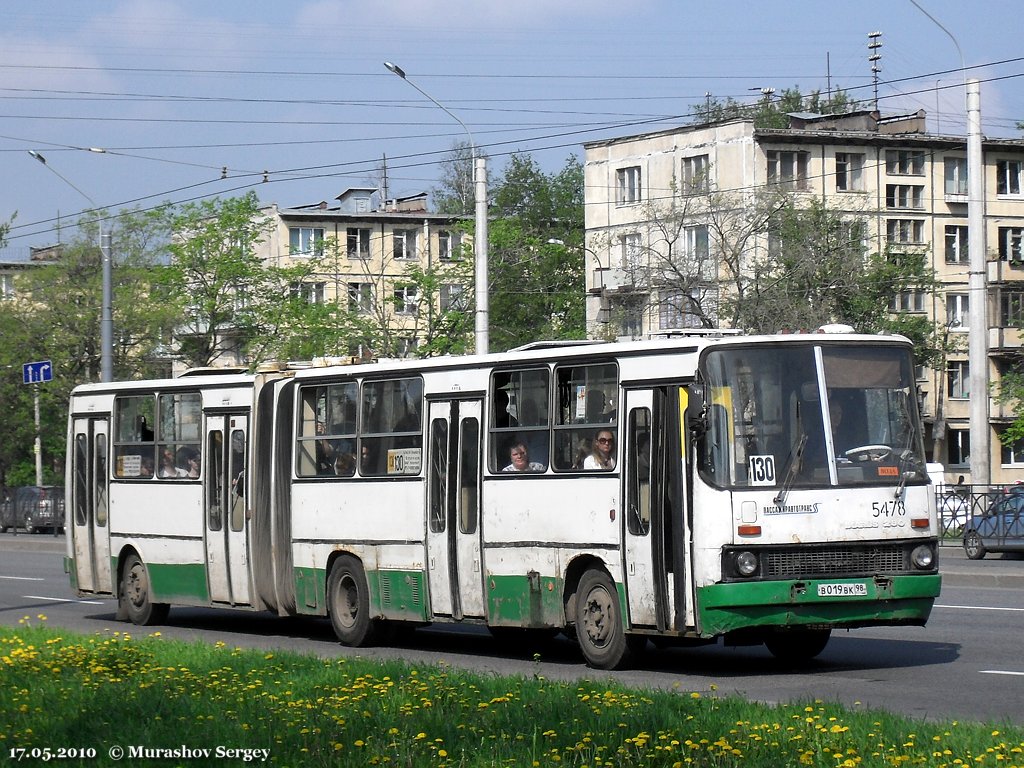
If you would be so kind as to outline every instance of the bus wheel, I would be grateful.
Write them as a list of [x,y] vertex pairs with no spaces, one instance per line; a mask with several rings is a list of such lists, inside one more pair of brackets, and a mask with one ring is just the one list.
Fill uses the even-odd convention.
[[765,645],[775,658],[788,663],[806,662],[818,656],[825,648],[830,638],[831,629],[793,629],[789,630],[780,630],[769,634],[765,639]]
[[577,639],[587,663],[598,669],[617,669],[627,661],[628,651],[616,589],[610,577],[603,571],[593,569],[585,572],[579,582],[575,606],[575,619]]
[[368,645],[374,638],[378,624],[370,618],[368,588],[364,569],[358,560],[350,556],[342,556],[336,561],[331,570],[327,586],[327,597],[328,609],[332,625],[338,639],[345,645],[355,647]]
[[151,602],[148,574],[142,561],[136,554],[128,555],[123,572],[119,593],[119,600],[121,611],[133,624],[144,626],[162,623],[166,619],[169,609],[169,604]]
[[964,535],[963,546],[967,557],[972,560],[981,560],[986,556],[987,551],[978,532],[971,530]]

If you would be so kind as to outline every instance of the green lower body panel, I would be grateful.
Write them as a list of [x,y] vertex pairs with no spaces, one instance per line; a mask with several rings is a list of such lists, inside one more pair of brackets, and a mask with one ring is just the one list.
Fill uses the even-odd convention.
[[532,627],[561,627],[565,622],[565,613],[562,600],[563,584],[561,579],[550,577],[542,577],[537,573],[501,577],[492,575],[486,578],[488,623],[495,626]]
[[935,598],[940,593],[941,575],[907,575],[876,580],[872,578],[781,581],[717,584],[698,589],[697,600],[700,634],[709,637],[759,626],[830,626],[839,628],[879,625],[923,625],[928,618]]
[[[422,571],[406,570],[378,570],[366,572],[371,615],[391,620],[400,620],[425,623],[428,619],[425,583],[425,575]],[[293,572],[298,613],[313,615],[327,615],[328,605],[326,594],[327,571],[315,568],[295,568]]]
[[210,599],[208,588],[206,567],[203,563],[187,564],[174,564],[146,563],[150,584],[151,600],[157,603],[208,604]]

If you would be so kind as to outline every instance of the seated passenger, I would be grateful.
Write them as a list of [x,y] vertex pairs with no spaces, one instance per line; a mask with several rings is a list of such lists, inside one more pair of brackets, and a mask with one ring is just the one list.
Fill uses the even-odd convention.
[[521,442],[513,444],[510,449],[510,455],[511,463],[503,468],[502,472],[543,472],[545,469],[544,465],[529,460],[528,452],[526,446]]

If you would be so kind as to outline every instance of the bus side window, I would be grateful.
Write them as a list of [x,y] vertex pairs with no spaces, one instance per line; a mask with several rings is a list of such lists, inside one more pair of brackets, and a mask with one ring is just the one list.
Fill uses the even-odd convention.
[[501,472],[510,462],[510,449],[519,442],[526,448],[528,461],[547,468],[550,450],[549,387],[549,373],[547,368],[531,368],[495,372],[491,378],[488,423],[488,452],[490,471]]
[[629,532],[634,535],[647,535],[650,529],[651,509],[651,411],[646,408],[637,408],[630,411],[627,435],[627,502],[628,506],[627,523]]
[[114,413],[114,444],[113,448],[114,474],[115,478],[140,479],[148,479],[154,476],[156,464],[156,451],[154,426],[156,422],[156,397],[152,394],[119,397],[115,400]]
[[618,451],[616,435],[618,385],[617,366],[613,363],[558,366],[555,371],[558,410],[554,427],[554,451],[552,463],[555,470],[581,470],[609,471],[615,468]]

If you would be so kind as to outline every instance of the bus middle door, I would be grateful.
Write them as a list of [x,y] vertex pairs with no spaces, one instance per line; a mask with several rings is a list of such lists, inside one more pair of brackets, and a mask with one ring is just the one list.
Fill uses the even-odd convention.
[[242,414],[208,415],[206,421],[206,444],[204,452],[204,495],[207,572],[210,598],[213,602],[226,603],[233,605],[247,605],[251,603],[248,540],[248,519],[246,504],[247,417]]
[[429,418],[427,480],[427,552],[428,580],[431,610],[434,615],[450,616],[457,620],[484,615],[483,584],[480,541],[481,425],[482,406],[480,400],[454,400],[430,403]]

